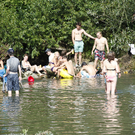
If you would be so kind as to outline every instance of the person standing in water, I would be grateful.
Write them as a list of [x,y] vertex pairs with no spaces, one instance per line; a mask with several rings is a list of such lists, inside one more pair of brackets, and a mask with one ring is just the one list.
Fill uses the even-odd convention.
[[111,52],[107,54],[107,58],[109,58],[105,61],[104,62],[103,73],[105,74],[106,82],[107,89],[106,93],[109,94],[110,94],[110,91],[113,96],[115,93],[117,81],[117,74],[119,74],[119,78],[121,77],[120,70],[119,66],[116,60],[115,59],[114,53],[112,52]]
[[[8,54],[10,57],[7,61],[7,66],[6,75],[5,73],[4,77],[7,76],[7,85],[8,95],[9,97],[12,96],[12,89],[16,92],[16,96],[19,96],[19,88],[20,90],[19,84],[19,80],[22,80],[21,73],[21,71],[20,62],[18,58],[14,57],[14,51],[11,47],[9,50],[8,48]],[[18,76],[18,69],[19,71],[19,79]]]
[[81,24],[79,21],[76,25],[76,27],[73,31],[72,29],[72,41],[74,46],[75,54],[74,58],[75,60],[76,67],[78,67],[77,61],[77,57],[79,53],[79,66],[81,66],[82,52],[83,52],[84,44],[82,38],[82,34],[83,34],[89,37],[90,38],[95,39],[95,38],[87,33],[86,33],[84,29],[81,29]]
[[91,54],[93,55],[93,51],[95,54],[95,59],[94,64],[95,70],[97,65],[98,60],[102,61],[101,62],[101,69],[103,69],[103,62],[105,59],[105,45],[107,49],[107,53],[109,53],[109,48],[107,40],[105,37],[103,37],[101,32],[97,32],[97,38],[95,40],[94,46],[93,46]]

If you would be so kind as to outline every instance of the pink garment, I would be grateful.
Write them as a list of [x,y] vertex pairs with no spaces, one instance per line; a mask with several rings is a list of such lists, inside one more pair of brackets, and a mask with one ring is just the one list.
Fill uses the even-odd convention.
[[106,76],[107,82],[111,82],[114,81],[115,77],[116,76],[108,76],[107,77]]

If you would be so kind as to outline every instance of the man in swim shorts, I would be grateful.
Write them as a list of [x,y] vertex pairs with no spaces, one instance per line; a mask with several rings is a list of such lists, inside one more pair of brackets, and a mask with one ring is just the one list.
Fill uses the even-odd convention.
[[[21,71],[20,62],[18,58],[14,57],[14,51],[11,47],[8,51],[8,55],[10,56],[10,59],[7,60],[7,66],[6,75],[5,73],[4,77],[7,76],[7,85],[8,95],[9,97],[12,96],[12,89],[16,92],[16,96],[19,96],[19,88],[20,90],[19,84],[19,80],[23,79],[21,77]],[[20,77],[18,79],[18,71],[19,69],[19,73]]]
[[105,59],[105,45],[107,49],[107,53],[109,53],[109,48],[107,40],[105,37],[103,37],[101,32],[97,32],[97,37],[99,37],[95,39],[95,42],[91,53],[93,56],[93,51],[95,55],[95,57],[94,66],[96,70],[97,61],[100,60],[101,62],[101,69],[103,69],[103,62]]
[[83,34],[89,37],[90,38],[95,39],[95,38],[87,33],[86,33],[84,29],[81,29],[81,24],[79,21],[76,25],[76,27],[73,31],[72,29],[72,41],[74,46],[75,54],[75,58],[74,56],[76,67],[78,67],[77,61],[77,57],[79,53],[79,66],[81,66],[82,52],[83,52],[84,44],[82,38],[82,34]]
[[96,72],[94,66],[89,64],[88,66],[86,62],[83,62],[81,66],[82,67],[81,71],[77,74],[77,77],[88,78],[94,78],[96,74]]
[[71,60],[68,61],[67,58],[67,56],[63,56],[63,58],[62,58],[64,63],[58,67],[57,66],[58,72],[58,78],[60,76],[64,78],[73,78],[75,75],[73,64]]

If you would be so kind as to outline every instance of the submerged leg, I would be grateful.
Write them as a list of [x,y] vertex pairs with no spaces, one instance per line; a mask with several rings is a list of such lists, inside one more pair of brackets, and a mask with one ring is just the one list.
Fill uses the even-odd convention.
[[112,81],[111,92],[112,95],[116,94],[115,93],[117,81],[117,76],[116,78],[115,76],[114,81]]
[[111,82],[107,82],[106,85],[107,83],[107,88],[106,93],[109,94],[110,94],[111,88]]
[[8,91],[8,97],[11,97],[12,95],[12,91]]

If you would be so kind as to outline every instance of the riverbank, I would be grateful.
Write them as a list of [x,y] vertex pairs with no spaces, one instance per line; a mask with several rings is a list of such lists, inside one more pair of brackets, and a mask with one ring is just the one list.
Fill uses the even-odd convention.
[[135,56],[130,56],[127,54],[125,55],[118,59],[118,60],[121,70],[122,73],[126,74],[130,73],[128,74],[135,74]]

